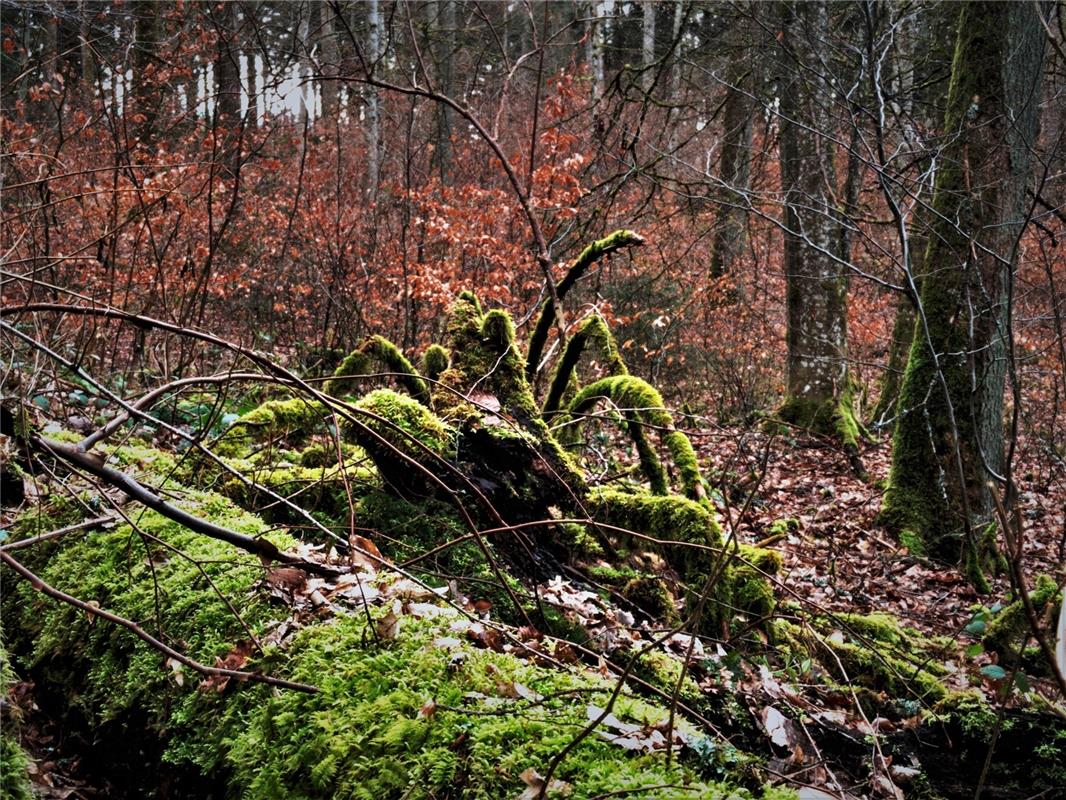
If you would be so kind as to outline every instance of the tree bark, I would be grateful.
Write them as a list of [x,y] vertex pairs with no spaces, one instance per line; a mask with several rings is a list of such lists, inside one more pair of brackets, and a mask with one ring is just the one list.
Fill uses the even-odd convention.
[[[368,175],[368,192],[371,197],[376,197],[380,176],[381,149],[380,144],[380,95],[377,87],[369,86],[365,89],[368,93],[366,117],[367,121]],[[368,0],[368,57],[371,69],[375,71],[382,56],[381,43],[381,20],[378,0]]]
[[643,69],[642,82],[645,93],[650,91],[654,83],[655,73],[652,67],[655,61],[655,47],[656,27],[655,0],[642,0],[642,65]]
[[944,130],[946,141],[936,182],[931,228],[920,295],[921,309],[900,395],[900,411],[894,436],[893,461],[882,519],[910,546],[962,564],[978,586],[984,586],[983,571],[991,565],[992,505],[987,481],[1002,472],[1003,396],[1007,365],[1011,288],[1017,245],[1026,220],[1025,190],[1030,173],[1030,151],[1035,139],[1044,39],[1036,5],[971,2],[961,5]]
[[218,30],[219,38],[215,63],[216,99],[216,117],[225,124],[234,124],[240,117],[241,84],[240,77],[240,51],[237,41],[236,4],[224,4],[220,10]]
[[745,207],[750,181],[751,148],[754,106],[752,95],[752,73],[749,61],[751,52],[746,47],[743,20],[739,18],[731,30],[734,49],[726,74],[728,85],[723,110],[723,128],[722,150],[719,174],[719,205],[716,213],[711,272],[712,278],[718,278],[732,272],[738,258],[743,252],[746,241],[747,211]]
[[784,261],[786,273],[788,318],[788,362],[787,393],[779,415],[786,421],[821,432],[839,435],[850,452],[856,450],[859,433],[854,413],[847,358],[846,271],[836,256],[839,246],[839,223],[832,194],[835,183],[832,100],[832,87],[820,71],[820,54],[827,39],[829,19],[828,6],[825,1],[784,4],[784,74],[787,78],[780,90],[782,113],[780,143],[781,176],[785,207]]
[[322,116],[328,121],[335,121],[339,106],[339,85],[337,79],[339,63],[336,28],[337,24],[334,19],[334,13],[331,7],[324,4],[321,8],[321,23],[319,35],[321,70],[321,78]]

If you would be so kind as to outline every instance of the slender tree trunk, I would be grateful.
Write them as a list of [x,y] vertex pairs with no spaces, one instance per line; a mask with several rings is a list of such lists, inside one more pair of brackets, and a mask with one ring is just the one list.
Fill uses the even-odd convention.
[[245,5],[241,10],[244,17],[243,46],[244,91],[247,98],[248,108],[248,122],[251,127],[257,127],[259,123],[258,105],[259,101],[259,89],[257,85],[257,73],[255,60],[257,51],[256,36],[256,31],[258,27],[258,4],[253,2]]
[[[904,140],[916,160],[923,177],[917,196],[919,201],[908,227],[911,267],[916,284],[920,288],[928,242],[929,207],[935,183],[935,169],[940,160],[930,157],[922,132],[933,130],[940,122],[931,111],[943,101],[952,56],[951,47],[956,19],[949,7],[940,6],[918,11],[909,11],[899,27],[899,59],[893,84],[895,98],[890,104],[890,111],[905,120]],[[902,293],[896,300],[896,312],[885,370],[879,382],[879,396],[870,418],[876,426],[885,426],[894,420],[903,375],[913,340],[915,320],[914,298]]]
[[590,0],[589,5],[589,16],[593,18],[589,40],[594,90],[596,99],[602,97],[605,87],[605,52],[609,22],[604,17],[613,10],[613,0]]
[[718,192],[719,204],[716,213],[711,269],[712,278],[718,278],[731,273],[746,244],[747,212],[745,207],[750,183],[751,148],[754,107],[752,96],[752,70],[750,62],[751,51],[744,47],[745,27],[738,20],[732,29],[732,44],[734,48],[726,74],[728,85],[723,111],[723,132],[719,178],[722,184]]
[[[445,96],[454,97],[454,87],[453,64],[454,59],[457,28],[455,0],[438,0],[438,16],[436,21],[437,49],[438,88]],[[436,151],[438,167],[442,182],[446,183],[451,161],[451,142],[453,123],[453,112],[446,104],[436,104],[438,130]]]
[[79,0],[78,6],[79,14],[79,49],[82,85],[87,96],[92,97],[96,90],[96,63],[93,51],[90,18],[90,12],[87,6],[86,0]]
[[838,435],[852,455],[856,453],[859,431],[855,418],[847,357],[846,295],[848,275],[836,256],[839,245],[839,227],[832,195],[835,179],[833,135],[832,88],[820,73],[820,56],[828,35],[828,5],[825,1],[783,4],[786,84],[780,90],[782,114],[780,143],[782,188],[785,202],[784,260],[787,285],[788,327],[788,361],[787,394],[779,413],[782,419],[807,428]]
[[652,66],[655,61],[655,29],[656,25],[655,0],[643,0],[642,5],[642,45],[643,87],[646,92],[651,90],[655,75]]
[[960,6],[950,91],[944,125],[946,143],[937,177],[932,221],[921,291],[921,311],[901,388],[891,470],[882,519],[912,548],[961,563],[979,588],[987,587],[983,573],[995,564],[991,496],[987,481],[1002,472],[1003,406],[1013,265],[1026,214],[1025,191],[1030,174],[1030,153],[1035,137],[1045,34],[1035,4],[970,2]]
[[[381,145],[380,140],[380,95],[376,87],[368,87],[366,118],[367,125],[366,129],[368,157],[368,191],[371,197],[376,197],[380,176]],[[381,20],[378,0],[368,0],[368,45],[367,50],[371,70],[377,70],[382,56],[381,47]]]
[[216,101],[216,113],[220,121],[228,125],[234,125],[240,116],[241,86],[240,49],[237,43],[237,29],[236,4],[223,4],[220,9],[219,24],[219,38],[215,63]]
[[325,4],[321,8],[321,22],[319,40],[320,59],[322,67],[321,85],[322,111],[323,118],[331,122],[335,122],[338,111],[339,84],[336,79],[338,74],[339,61],[336,28],[333,9]]
[[312,72],[309,55],[310,45],[308,40],[310,27],[309,18],[312,6],[302,3],[298,9],[299,19],[297,29],[297,46],[301,52],[298,74],[300,82],[300,118],[301,126],[306,130],[313,114],[314,98],[311,88],[310,79]]

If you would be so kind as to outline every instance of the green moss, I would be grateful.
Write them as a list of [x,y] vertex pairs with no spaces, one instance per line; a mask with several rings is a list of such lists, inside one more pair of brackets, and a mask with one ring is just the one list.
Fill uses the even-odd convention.
[[[601,379],[583,388],[569,404],[570,417],[579,417],[587,413],[599,402],[605,399],[621,410],[626,420],[624,426],[635,444],[643,471],[655,494],[665,495],[669,492],[666,474],[654,450],[648,442],[645,426],[650,425],[664,430],[664,442],[679,471],[684,494],[691,499],[702,499],[705,493],[696,455],[687,436],[674,428],[672,416],[665,408],[661,396],[656,389],[642,379],[628,375],[616,375]],[[577,425],[567,427],[571,440],[578,435]]]
[[18,735],[20,722],[14,705],[7,701],[9,690],[17,678],[10,664],[8,654],[1,640],[0,642],[0,694],[5,700],[0,716],[0,795],[6,800],[32,800],[34,796],[29,778],[30,759],[19,743]]
[[895,618],[888,614],[875,612],[867,615],[845,613],[836,615],[841,624],[851,631],[876,642],[892,645],[901,645],[907,643],[907,636],[904,632]]
[[485,314],[481,329],[483,356],[488,360],[477,366],[473,353],[463,354],[464,361],[468,360],[479,376],[485,377],[487,385],[493,390],[502,407],[510,413],[530,419],[539,419],[539,411],[524,373],[524,359],[517,348],[513,323],[509,315],[501,310],[495,309]]
[[[35,548],[22,557],[48,584],[135,621],[154,633],[164,629],[170,642],[179,642],[190,656],[208,665],[226,654],[237,640],[246,636],[221,597],[210,589],[195,562],[209,575],[220,593],[238,604],[244,621],[261,634],[272,615],[264,598],[247,596],[263,574],[259,562],[225,544],[194,533],[152,511],[128,511],[139,529],[189,556],[184,558],[162,545],[143,540],[128,524],[97,532],[49,551]],[[158,653],[124,630],[47,599],[23,582],[13,583],[4,600],[4,615],[21,634],[21,656],[33,666],[37,675],[69,692],[71,709],[95,724],[120,717],[136,708],[153,724],[160,723],[170,715],[174,701],[167,690],[174,684]],[[216,495],[186,490],[177,504],[186,510],[249,535],[267,535],[264,523]],[[272,532],[268,537],[280,547],[292,547],[291,539]],[[186,674],[187,680],[195,686],[198,676]],[[195,689],[184,701],[195,702]]]
[[429,381],[437,381],[443,372],[448,368],[450,360],[450,354],[446,348],[438,344],[434,344],[429,346],[423,355],[423,373]]
[[[694,609],[710,577],[717,574],[717,581],[705,606],[699,630],[717,635],[740,616],[766,623],[773,612],[776,600],[766,575],[776,573],[781,567],[780,555],[768,550],[742,546],[737,560],[728,560],[722,549],[721,530],[714,515],[702,504],[675,496],[653,496],[601,490],[590,498],[590,506],[597,520],[646,535],[661,541],[653,542],[637,538],[628,541],[612,532],[607,536],[622,540],[620,545],[635,550],[649,550],[659,553],[676,572],[684,584],[686,609]],[[687,543],[703,547],[684,547]]]
[[357,407],[372,416],[361,416],[360,421],[371,434],[360,428],[353,428],[354,437],[367,453],[377,461],[377,455],[388,451],[387,444],[408,453],[417,460],[426,460],[426,454],[412,443],[412,439],[437,456],[446,457],[453,452],[454,433],[429,410],[415,400],[386,389],[373,391],[358,402]]
[[587,575],[596,582],[617,588],[621,588],[632,580],[640,577],[640,573],[629,567],[619,567],[607,564],[599,564],[585,569]]
[[346,520],[350,506],[349,490],[357,498],[359,493],[379,484],[376,471],[355,465],[347,467],[343,473],[338,466],[308,467],[297,465],[286,465],[274,468],[257,468],[242,470],[247,482],[234,477],[222,480],[217,490],[242,507],[262,514],[273,522],[304,523],[303,516],[279,502],[273,495],[278,495],[311,512],[325,523]]
[[[1025,796],[1057,795],[1066,784],[1066,728],[1055,713],[1039,713],[1000,708],[988,702],[977,691],[951,692],[935,705],[930,715],[930,722],[947,735],[959,764],[974,770],[974,774],[982,773],[989,748],[997,731],[996,746],[997,759],[990,765],[986,785],[1019,785]],[[1020,776],[1018,765],[1025,767]]]
[[843,681],[860,685],[879,692],[885,692],[894,698],[915,698],[926,703],[934,702],[946,696],[947,690],[940,678],[931,671],[940,669],[930,660],[921,658],[919,650],[875,646],[865,638],[854,641],[839,641],[832,636],[822,639],[822,646],[832,650],[832,655],[818,659],[832,675]]
[[676,625],[679,620],[677,602],[667,587],[666,583],[662,578],[654,576],[640,576],[629,580],[621,589],[621,594],[630,602],[653,618],[668,626]]
[[682,664],[680,660],[672,657],[659,650],[649,649],[639,656],[634,669],[636,676],[646,681],[653,686],[672,696],[678,688],[678,683],[680,679],[679,700],[687,704],[700,704],[704,699],[698,683],[692,678],[691,673],[687,673],[682,677]]
[[783,536],[799,532],[801,526],[799,520],[795,518],[781,518],[773,521],[768,527],[767,531],[770,536]]
[[[275,645],[245,666],[317,685],[320,693],[311,695],[246,684],[221,692],[198,690],[199,678],[186,671],[180,686],[159,655],[123,631],[68,608],[43,601],[24,583],[5,599],[5,614],[32,628],[38,674],[47,685],[64,687],[90,723],[138,721],[138,747],[157,737],[165,744],[164,763],[207,777],[228,776],[230,794],[247,798],[346,798],[427,800],[446,794],[476,800],[515,796],[525,788],[519,775],[531,767],[545,773],[548,764],[587,723],[589,705],[605,705],[614,683],[595,672],[555,670],[459,642],[448,617],[420,620],[404,617],[399,638],[376,644],[361,613],[308,624],[280,649]],[[244,632],[219,600],[207,589],[190,562],[156,547],[147,548],[154,570],[146,564],[144,543],[126,526],[76,542],[37,567],[48,582],[165,632],[191,655],[209,663],[226,654]],[[634,755],[596,735],[583,740],[562,763],[555,777],[570,783],[577,798],[623,792],[628,797],[660,797],[664,783],[675,798],[748,797],[745,791],[699,781],[692,759],[667,767],[660,755]],[[197,558],[228,597],[239,601],[245,620],[262,635],[276,613],[255,588],[261,569],[218,543],[192,534],[149,512],[138,515],[140,525]],[[186,503],[219,522],[251,532],[264,527],[220,499],[192,493]],[[619,719],[651,725],[664,723],[669,711],[624,691],[611,710]],[[649,656],[650,668],[676,679],[669,662]],[[692,737],[696,729],[679,713],[675,727]],[[515,696],[518,684],[539,696],[535,702]],[[162,780],[167,766],[156,764],[147,780]]]
[[251,444],[280,438],[288,440],[296,437],[309,435],[315,428],[321,425],[325,410],[321,403],[300,398],[269,400],[238,418],[219,438],[213,448],[216,453],[223,456],[238,455],[246,451]]
[[[911,554],[920,558],[926,556],[926,551],[924,539],[920,535],[909,529],[903,529],[898,532],[898,537],[900,544],[907,548]],[[883,512],[880,519],[886,519]]]
[[971,690],[946,694],[932,709],[934,715],[952,722],[959,727],[966,736],[988,744],[996,728],[997,712],[976,692]]
[[359,347],[345,358],[334,373],[333,379],[326,384],[326,393],[335,396],[354,393],[359,387],[358,382],[354,378],[370,374],[373,363],[379,363],[385,372],[394,373],[398,382],[413,398],[423,403],[429,403],[429,392],[427,386],[411,363],[397,346],[380,335],[375,335],[364,340]]
[[604,360],[608,375],[627,375],[628,370],[621,356],[616,343],[604,319],[598,314],[593,314],[581,324],[576,333],[570,338],[556,367],[547,396],[543,405],[543,413],[547,419],[559,410],[564,395],[575,378],[575,371],[579,358],[589,344],[595,345],[600,355]]
[[[998,654],[1000,663],[1011,666],[1021,661],[1023,667],[1039,674],[1049,674],[1049,666],[1037,646],[1023,649],[1024,642],[1031,641],[1030,627],[1023,603],[1019,598],[1004,608],[992,619],[983,638],[985,648]],[[1055,580],[1047,575],[1038,575],[1029,598],[1038,619],[1042,617],[1049,605],[1055,608],[1060,604],[1062,595]]]
[[854,389],[849,382],[849,387],[837,397],[825,399],[818,399],[801,396],[788,396],[775,413],[781,419],[793,425],[818,433],[836,436],[846,448],[856,449],[866,434],[855,412]]

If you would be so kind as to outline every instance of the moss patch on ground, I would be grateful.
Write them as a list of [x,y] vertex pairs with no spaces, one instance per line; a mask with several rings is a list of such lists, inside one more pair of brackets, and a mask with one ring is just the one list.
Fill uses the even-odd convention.
[[[614,683],[582,668],[565,671],[536,665],[509,654],[474,648],[450,627],[457,616],[405,618],[397,638],[377,641],[364,613],[344,613],[319,621],[305,620],[306,628],[281,645],[270,644],[244,666],[317,685],[320,693],[312,695],[232,682],[223,692],[199,687],[201,677],[186,669],[179,672],[128,632],[47,600],[23,582],[5,596],[5,618],[14,621],[20,654],[40,682],[66,694],[71,724],[144,726],[138,737],[155,736],[162,744],[162,759],[175,770],[225,778],[232,796],[246,798],[406,798],[460,797],[481,800],[515,796],[523,790],[522,772],[531,768],[541,772],[587,723],[591,707],[605,705]],[[246,624],[261,640],[288,611],[270,603],[261,587],[262,565],[220,543],[191,533],[153,512],[132,512],[138,531],[129,525],[35,548],[27,560],[46,581],[159,632],[201,663],[224,657],[248,636],[219,594],[239,608]],[[711,798],[746,797],[748,792],[700,780],[698,760],[689,756],[668,766],[660,753],[635,754],[597,734],[582,740],[554,775],[571,786],[573,798],[616,792],[631,797]],[[181,502],[188,510],[249,534],[267,536],[263,522],[215,495],[188,491]],[[649,730],[667,720],[668,710],[624,691],[612,709],[617,718]],[[681,716],[676,727],[697,742],[701,735]],[[293,545],[283,534],[269,534],[278,546]],[[158,781],[166,767],[143,777]]]

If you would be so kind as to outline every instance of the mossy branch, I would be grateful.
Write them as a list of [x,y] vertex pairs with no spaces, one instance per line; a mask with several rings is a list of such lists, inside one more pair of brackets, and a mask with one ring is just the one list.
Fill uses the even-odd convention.
[[614,338],[605,321],[599,314],[594,314],[581,324],[578,330],[568,342],[555,371],[543,409],[544,417],[548,418],[558,412],[564,395],[574,375],[578,360],[589,343],[596,344],[606,363],[609,375],[628,375],[628,370],[621,356]]
[[348,355],[334,372],[333,379],[326,384],[326,393],[335,396],[351,393],[355,386],[353,378],[369,374],[371,362],[376,361],[385,367],[386,371],[395,373],[400,383],[409,394],[421,403],[429,403],[429,393],[426,384],[412,364],[395,344],[380,335],[374,335],[363,341],[358,348]]
[[257,434],[273,435],[282,430],[289,432],[303,431],[308,432],[320,421],[326,409],[321,402],[300,398],[287,398],[267,401],[238,418],[219,438],[215,446],[215,451],[221,455],[233,455],[241,451],[252,438],[259,438]]
[[644,380],[630,375],[616,375],[599,380],[582,389],[570,404],[569,411],[572,416],[584,415],[601,399],[609,400],[626,414],[626,429],[636,446],[642,469],[655,494],[667,494],[666,476],[658,457],[648,443],[644,427],[650,425],[663,429],[667,448],[680,474],[684,494],[690,499],[701,500],[706,497],[696,455],[687,436],[675,428],[672,416],[666,409],[658,391]]
[[[631,230],[618,230],[586,247],[573,262],[566,275],[556,286],[556,297],[560,302],[569,291],[593,264],[601,258],[623,247],[643,245],[644,241],[643,237]],[[541,313],[529,343],[526,365],[526,376],[528,381],[533,381],[551,328],[555,321],[555,309],[550,297],[542,306]]]
[[422,372],[426,379],[432,382],[436,382],[444,371],[448,369],[450,358],[450,353],[446,348],[438,344],[433,344],[427,349],[423,355],[422,366]]
[[127,474],[106,465],[100,455],[81,451],[75,446],[34,435],[28,441],[35,450],[52,455],[120,490],[131,499],[136,501],[194,532],[225,542],[262,558],[296,567],[315,574],[334,575],[338,571],[333,568],[283,552],[267,539],[254,537],[223,527],[189,513],[171,504]]

